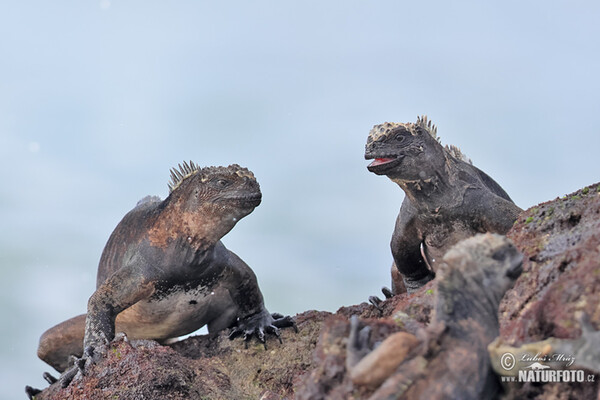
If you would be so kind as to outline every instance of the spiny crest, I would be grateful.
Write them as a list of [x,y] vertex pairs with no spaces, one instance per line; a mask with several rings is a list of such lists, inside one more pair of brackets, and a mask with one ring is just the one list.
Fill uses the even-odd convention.
[[170,176],[171,180],[168,184],[169,194],[179,187],[184,180],[192,176],[199,174],[201,175],[201,181],[206,182],[212,175],[227,174],[234,174],[242,178],[255,179],[254,174],[249,170],[236,164],[229,165],[228,167],[218,166],[217,167],[213,166],[201,168],[196,164],[191,161],[188,163],[184,161],[183,165],[178,164],[178,168],[173,168],[170,170],[171,174]]
[[170,176],[171,180],[168,184],[169,190],[169,194],[174,190],[180,185],[183,180],[196,173],[200,170],[199,166],[192,161],[188,163],[184,161],[182,165],[178,163],[178,169],[173,167],[170,171]]
[[[433,124],[431,120],[428,120],[427,115],[420,116],[422,117],[417,117],[417,121],[415,125],[419,126],[423,128],[434,138],[441,144],[441,140],[437,133],[437,127]],[[466,156],[462,152],[457,146],[451,145],[445,145],[444,150],[456,159],[472,164],[472,161]]]
[[420,117],[417,117],[417,121],[415,124],[411,123],[398,123],[386,122],[382,124],[376,125],[372,128],[369,134],[369,138],[373,141],[378,141],[381,137],[386,136],[394,129],[402,126],[413,135],[417,134],[415,131],[414,126],[419,126],[425,129],[426,132],[439,141],[439,139],[437,136],[437,127],[431,123],[433,122],[427,120],[429,119],[424,115]]
[[440,140],[437,135],[437,128],[434,124],[433,125],[431,120],[428,121],[428,119],[426,115],[424,115],[420,117],[418,115],[416,125],[421,127],[425,129],[432,137],[437,139],[439,142]]
[[455,158],[459,160],[463,161],[469,164],[472,164],[472,160],[470,158],[463,154],[461,150],[457,146],[451,145],[446,145],[445,148],[446,151]]

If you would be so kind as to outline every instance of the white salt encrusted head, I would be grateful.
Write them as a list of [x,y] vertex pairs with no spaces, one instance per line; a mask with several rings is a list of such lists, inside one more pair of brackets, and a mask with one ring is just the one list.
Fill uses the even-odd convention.
[[[416,123],[402,123],[386,122],[382,124],[376,125],[372,128],[369,134],[370,141],[378,141],[381,137],[386,136],[393,130],[399,127],[403,127],[413,135],[417,135],[415,127],[421,127],[441,144],[440,138],[437,134],[437,128],[425,114],[417,117]],[[472,161],[467,156],[463,154],[459,148],[453,145],[446,145],[444,148],[446,152],[456,159],[472,164]]]

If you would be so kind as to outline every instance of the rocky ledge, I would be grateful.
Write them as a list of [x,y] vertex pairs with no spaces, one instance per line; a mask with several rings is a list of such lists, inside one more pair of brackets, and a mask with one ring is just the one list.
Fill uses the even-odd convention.
[[[500,336],[489,348],[489,353],[480,346],[467,347],[457,353],[454,342],[461,339],[433,311],[444,288],[440,277],[413,294],[402,294],[383,302],[380,310],[366,303],[340,309],[335,313],[308,311],[296,316],[298,331],[284,329],[282,333],[283,344],[270,337],[266,347],[256,342],[230,341],[225,333],[192,337],[168,346],[162,346],[152,341],[113,341],[105,358],[78,377],[66,389],[55,383],[34,397],[38,399],[337,399],[377,399],[418,398],[421,389],[440,387],[452,393],[457,388],[468,395],[477,385],[489,398],[508,399],[600,399],[598,380],[600,376],[600,338],[596,332],[600,327],[600,184],[595,184],[563,197],[532,207],[521,214],[508,236],[523,255],[522,273],[500,301],[497,326],[489,332],[499,331]],[[351,374],[347,349],[355,344],[348,339],[352,331],[359,337],[366,326],[370,332],[360,338],[369,349],[380,343],[395,343],[390,349],[405,347],[405,351],[387,353],[386,361],[392,361],[388,379],[368,379],[364,382]],[[507,349],[518,356],[513,362],[522,368],[536,360],[549,364],[544,368],[583,370],[585,382],[509,382],[511,376],[517,376],[500,359]],[[467,334],[478,328],[477,321],[466,319],[464,324],[456,324]],[[571,364],[549,359],[552,351],[574,360]],[[394,390],[384,390],[391,382],[397,385]],[[480,372],[490,370],[490,362],[497,374]],[[482,333],[477,338],[488,337]]]

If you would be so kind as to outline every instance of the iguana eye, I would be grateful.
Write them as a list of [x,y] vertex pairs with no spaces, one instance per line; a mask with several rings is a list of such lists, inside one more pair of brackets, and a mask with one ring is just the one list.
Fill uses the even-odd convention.
[[216,188],[218,188],[220,189],[228,187],[231,183],[226,179],[221,178],[217,178],[210,181],[210,185]]
[[400,142],[404,141],[406,137],[405,136],[401,134],[398,134],[395,136],[395,140],[399,142]]

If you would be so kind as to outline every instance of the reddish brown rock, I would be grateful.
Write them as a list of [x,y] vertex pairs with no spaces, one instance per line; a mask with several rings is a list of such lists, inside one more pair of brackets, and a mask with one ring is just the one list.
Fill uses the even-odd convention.
[[250,341],[247,348],[241,340],[229,340],[225,332],[215,336],[195,336],[169,346],[162,346],[152,341],[112,342],[106,357],[86,371],[86,376],[77,376],[67,388],[61,388],[59,383],[54,384],[35,397],[37,399],[118,399],[122,400],[153,399],[259,399],[272,400],[293,397],[294,386],[299,376],[312,366],[312,356],[324,318],[331,313],[308,311],[296,317],[299,333],[295,334],[292,330],[282,330],[283,345],[274,340],[267,342],[267,349],[257,341]]
[[[170,346],[161,346],[153,342],[140,342],[135,347],[123,342],[112,344],[108,356],[63,390],[56,384],[37,395],[35,399],[125,399],[154,398],[177,399],[366,399],[374,393],[373,389],[354,387],[345,366],[350,315],[358,315],[364,323],[373,327],[369,345],[374,345],[395,332],[404,331],[415,334],[430,324],[437,282],[433,281],[416,293],[399,295],[382,303],[382,312],[367,303],[340,308],[336,314],[308,311],[297,316],[299,334],[289,330],[282,331],[283,345],[274,340],[268,341],[268,350],[253,340],[246,349],[240,340],[230,341],[225,335],[193,337]],[[524,255],[523,273],[501,302],[499,313],[500,333],[504,341],[515,346],[552,337],[576,339],[582,334],[575,313],[580,310],[588,314],[593,329],[600,330],[600,185],[596,184],[565,197],[533,207],[522,214],[508,235]],[[528,384],[512,385],[505,394],[497,393],[505,399],[598,399],[598,379],[596,375],[596,383]],[[422,356],[406,360],[397,381],[427,380],[433,374],[442,374],[443,366],[453,366],[458,361],[468,363],[472,354],[442,351],[448,344],[440,343],[439,357],[435,365]],[[448,378],[441,385],[466,385],[470,383]]]
[[[516,346],[526,343],[540,341],[551,337],[574,339],[581,337],[581,328],[576,316],[577,311],[586,313],[590,317],[592,328],[600,329],[600,184],[595,184],[568,195],[528,209],[520,216],[508,235],[524,255],[523,272],[513,289],[507,292],[500,306],[500,333],[503,341]],[[557,399],[572,399],[597,398],[598,382],[597,376],[595,382],[512,385],[514,398]]]

